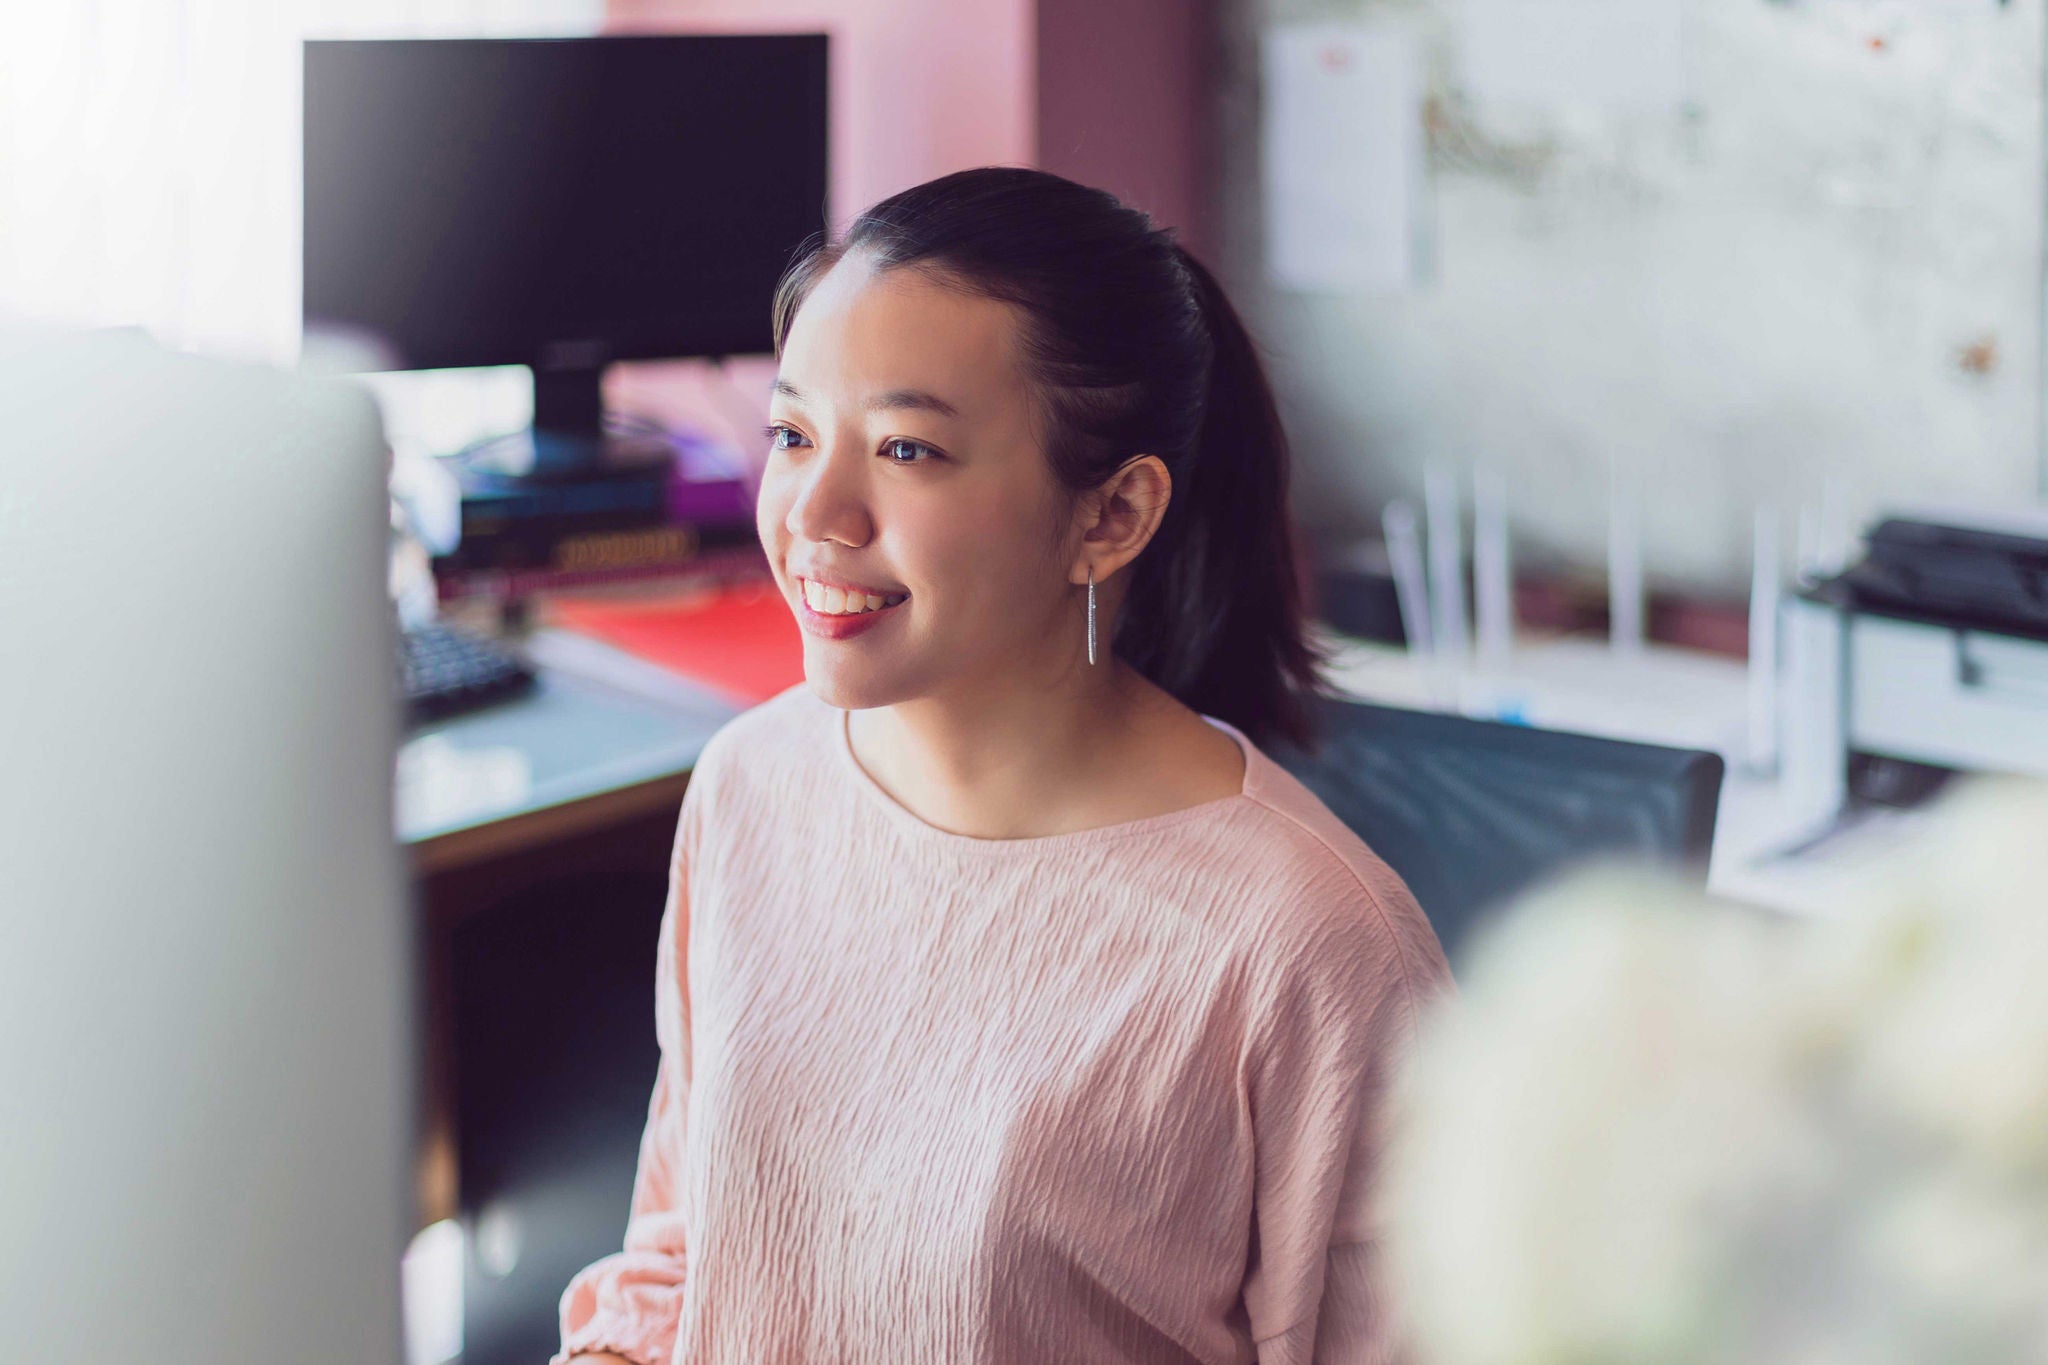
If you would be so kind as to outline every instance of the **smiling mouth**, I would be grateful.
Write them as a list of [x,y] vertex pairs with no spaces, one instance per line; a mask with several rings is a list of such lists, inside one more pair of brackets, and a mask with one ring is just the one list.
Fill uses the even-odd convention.
[[797,581],[799,598],[815,614],[828,617],[855,617],[893,608],[908,599],[908,593],[876,594],[825,586],[800,577]]

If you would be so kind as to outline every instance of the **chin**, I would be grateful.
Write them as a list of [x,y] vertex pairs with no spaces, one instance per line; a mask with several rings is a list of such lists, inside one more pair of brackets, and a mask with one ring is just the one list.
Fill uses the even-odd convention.
[[910,693],[901,680],[867,676],[869,669],[822,666],[814,659],[811,648],[806,646],[805,680],[812,693],[826,704],[846,710],[863,710],[892,704],[905,699]]

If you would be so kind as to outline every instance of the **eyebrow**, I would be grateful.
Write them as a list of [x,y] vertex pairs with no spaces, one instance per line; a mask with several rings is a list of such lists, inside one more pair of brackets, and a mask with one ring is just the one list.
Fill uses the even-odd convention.
[[[893,410],[924,410],[949,418],[958,418],[960,414],[957,408],[943,399],[927,391],[912,389],[895,389],[870,397],[864,406],[870,411]],[[779,377],[773,385],[774,392],[797,402],[804,402],[803,392]]]

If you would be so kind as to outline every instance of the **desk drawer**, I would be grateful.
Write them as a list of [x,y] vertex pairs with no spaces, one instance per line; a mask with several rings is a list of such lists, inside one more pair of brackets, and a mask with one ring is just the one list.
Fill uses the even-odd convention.
[[1850,746],[1861,750],[1963,768],[2048,775],[2048,643],[1862,615],[1851,618],[1847,646],[1848,733]]

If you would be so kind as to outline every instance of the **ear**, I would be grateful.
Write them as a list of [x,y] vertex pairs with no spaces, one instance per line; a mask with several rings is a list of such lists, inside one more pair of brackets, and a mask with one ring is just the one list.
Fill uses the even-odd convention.
[[1091,569],[1098,586],[1136,557],[1155,534],[1170,501],[1172,478],[1164,462],[1152,454],[1132,457],[1097,488],[1084,495],[1077,504],[1076,519],[1083,532],[1081,548],[1070,567],[1070,583],[1085,584]]

